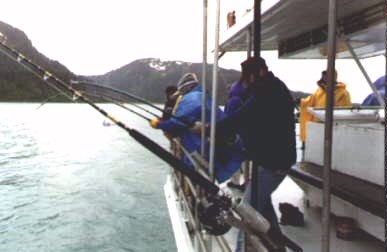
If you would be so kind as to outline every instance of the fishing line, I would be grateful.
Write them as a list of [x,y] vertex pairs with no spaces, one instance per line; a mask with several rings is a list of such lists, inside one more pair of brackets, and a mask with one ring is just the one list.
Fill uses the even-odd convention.
[[[117,100],[118,100],[123,103],[129,103],[130,105],[140,109],[144,111],[157,118],[160,118],[160,116],[153,112],[143,107],[132,102],[129,102],[123,99],[117,99],[109,95],[103,94],[98,94],[100,95],[95,94],[91,94],[91,91],[89,94],[88,90],[86,90],[82,93],[89,95],[90,96],[98,96],[98,97],[106,100],[112,102],[117,102]],[[122,104],[118,105],[120,106],[125,106]],[[92,90],[95,91],[97,90]],[[117,105],[119,104],[115,104]]]
[[[0,51],[13,60],[28,70],[42,79],[46,83],[53,81],[60,87],[67,90],[69,92],[91,106],[103,115],[112,121],[118,126],[128,132],[130,136],[136,140],[154,154],[170,165],[174,169],[179,171],[186,175],[194,183],[199,185],[207,192],[213,195],[217,195],[221,190],[218,186],[187,166],[187,165],[173,155],[158,144],[138,131],[129,127],[122,122],[111,115],[91,101],[88,97],[84,96],[81,92],[77,90],[40,66],[34,63],[16,50],[6,45],[4,39],[0,43]],[[65,94],[71,101],[73,99]]]
[[134,103],[129,103],[130,105],[140,109],[158,118],[162,118],[160,116],[149,110],[141,106]]
[[42,102],[36,109],[39,109],[40,108],[48,102],[49,100],[58,96],[62,94],[60,93],[58,93],[54,95],[49,97],[43,101]]
[[156,106],[149,101],[136,95],[123,91],[110,87],[103,85],[96,84],[82,81],[71,81],[71,83],[79,85],[88,86],[93,87],[98,89],[102,89],[116,93],[130,98],[137,101],[144,103],[149,106],[159,111],[164,113],[173,118],[181,122],[189,127],[191,127],[195,124],[182,118],[178,117],[171,113],[166,111],[163,109]]
[[149,123],[152,119],[149,118],[136,111],[131,109],[124,105],[112,99],[102,96],[99,97],[103,99],[106,101],[112,102],[114,104],[134,114],[148,121]]

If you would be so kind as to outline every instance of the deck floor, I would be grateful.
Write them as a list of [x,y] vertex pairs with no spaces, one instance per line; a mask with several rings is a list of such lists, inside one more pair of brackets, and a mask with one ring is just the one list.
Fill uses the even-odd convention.
[[[278,208],[279,203],[286,202],[298,207],[304,213],[305,225],[304,227],[285,226],[281,225],[282,230],[284,234],[303,248],[303,251],[308,252],[316,252],[321,251],[321,209],[317,208],[306,208],[304,202],[304,195],[301,189],[291,178],[287,177],[279,187],[272,195],[273,201],[279,219],[281,215]],[[335,224],[332,217],[330,228],[331,228],[330,237],[330,251],[335,252],[380,252],[384,251],[384,243],[372,237],[366,235],[362,235],[353,241],[348,241],[336,238],[336,233]],[[233,229],[227,234],[226,238],[230,242],[230,246],[233,250],[235,247],[237,230]],[[242,194],[237,190],[232,190],[233,194],[240,195]]]
[[[279,187],[273,194],[273,202],[279,218],[281,214],[278,209],[279,202],[286,202],[298,207],[304,213],[305,223],[305,227],[281,226],[284,233],[289,238],[302,247],[304,252],[316,252],[321,251],[321,209],[317,208],[308,208],[304,207],[304,194],[301,189],[291,178],[287,177]],[[336,234],[335,225],[332,217],[331,229],[330,252],[380,252],[384,251],[384,243],[369,236],[362,236],[353,241],[347,241],[336,238]],[[185,227],[184,221],[178,213],[180,211],[176,196],[173,189],[173,184],[168,181],[165,188],[168,204],[175,207],[170,208],[171,219],[175,220],[180,223],[172,223],[174,227],[174,231],[180,234],[186,233],[188,236],[188,232],[175,227]],[[233,228],[224,236],[232,252],[235,251],[238,230]],[[222,251],[217,242],[212,239],[212,251]],[[184,248],[177,246],[180,251],[194,251],[194,249],[188,249],[191,245]],[[182,243],[186,246],[191,242],[183,241],[180,236],[176,244]],[[242,196],[241,192],[237,190],[229,190],[235,195]],[[292,251],[288,249],[287,251]]]

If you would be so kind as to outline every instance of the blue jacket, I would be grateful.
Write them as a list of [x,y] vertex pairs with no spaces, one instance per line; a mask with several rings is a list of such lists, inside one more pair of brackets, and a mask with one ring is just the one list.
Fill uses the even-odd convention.
[[225,106],[225,113],[228,115],[232,114],[235,111],[240,107],[241,107],[244,101],[246,94],[246,88],[241,84],[237,81],[231,85],[231,86],[227,103]]
[[[183,96],[183,97],[177,105],[175,112],[175,117],[180,118],[187,122],[195,122],[201,120],[202,100],[202,88],[198,86]],[[230,149],[218,148],[217,156],[215,164],[215,171],[218,182],[220,183],[230,178],[239,168],[244,159],[240,154],[241,150],[235,151],[231,151]],[[176,118],[171,118],[167,120],[159,122],[158,127],[163,130],[175,134],[181,138],[183,146],[191,153],[195,151],[200,152],[201,140],[199,136],[189,131],[189,126],[188,126]],[[207,98],[207,122],[210,123],[211,115],[211,99]],[[225,118],[224,112],[218,107],[216,118],[219,120]],[[188,157],[184,156],[183,161],[193,169],[193,164],[189,161]],[[208,160],[208,153],[206,153],[205,159]],[[207,151],[210,148],[206,148]]]
[[[242,85],[238,80],[231,85],[228,97],[228,100],[225,106],[225,113],[229,116],[231,115],[241,107],[244,103],[247,96],[247,88]],[[236,147],[245,150],[243,141],[239,135],[237,135],[235,141]]]
[[[385,95],[385,76],[382,76],[373,83],[372,85],[374,85],[377,90],[381,95],[383,98]],[[367,106],[378,106],[380,105],[374,93],[368,95],[362,103],[362,105]]]

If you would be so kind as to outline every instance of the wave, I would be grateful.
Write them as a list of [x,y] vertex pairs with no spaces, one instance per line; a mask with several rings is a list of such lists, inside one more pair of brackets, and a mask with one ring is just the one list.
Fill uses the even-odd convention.
[[6,221],[14,217],[16,215],[12,214],[10,215],[5,217],[1,219],[0,218],[0,222]]
[[56,214],[49,216],[48,216],[44,218],[39,219],[39,221],[53,220],[59,217],[60,215],[60,213],[56,213]]

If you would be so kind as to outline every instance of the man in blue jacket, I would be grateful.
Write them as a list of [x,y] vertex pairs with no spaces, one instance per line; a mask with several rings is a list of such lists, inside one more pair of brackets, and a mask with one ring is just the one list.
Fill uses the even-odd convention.
[[[193,123],[201,119],[202,101],[202,89],[195,75],[191,73],[186,73],[179,81],[177,85],[177,90],[180,95],[176,102],[174,110],[174,117],[169,118],[168,120],[160,121],[156,119],[151,121],[151,127],[172,133],[182,139],[182,144],[189,153],[197,152],[200,153],[201,141],[200,136],[190,131],[190,127],[189,123]],[[242,151],[233,151],[232,149],[220,148],[220,150],[217,154],[215,164],[215,171],[218,182],[221,183],[230,178],[239,168],[245,158],[239,153]],[[211,99],[207,98],[207,122],[210,122],[211,118]],[[216,117],[219,120],[225,117],[225,115],[219,107],[217,110]],[[193,165],[188,157],[184,155],[183,160],[186,164],[193,168]],[[208,160],[208,153],[206,153],[205,159]]]

